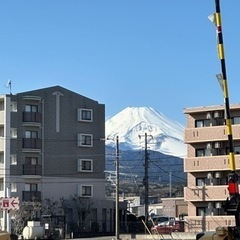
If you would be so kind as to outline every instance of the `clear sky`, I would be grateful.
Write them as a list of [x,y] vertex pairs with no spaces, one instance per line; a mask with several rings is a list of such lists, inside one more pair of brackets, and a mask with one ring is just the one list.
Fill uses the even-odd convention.
[[[209,0],[41,0],[0,0],[0,93],[10,93],[4,85],[11,78],[13,94],[35,89],[59,85],[100,102],[106,105],[106,117],[111,117],[127,107],[152,107],[169,117],[185,125],[184,108],[198,106],[223,104],[223,95],[214,74],[221,73],[221,66],[217,54],[216,33],[214,24],[208,20],[208,16],[215,11],[215,0]],[[221,0],[221,12],[230,99],[230,103],[240,103],[240,0]]]

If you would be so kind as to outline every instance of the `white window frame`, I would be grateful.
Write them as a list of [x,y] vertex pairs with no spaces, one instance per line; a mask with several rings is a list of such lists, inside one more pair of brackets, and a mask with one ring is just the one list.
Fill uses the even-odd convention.
[[[77,117],[78,121],[89,122],[93,122],[93,110],[91,109],[82,108],[78,108],[78,110]],[[91,116],[88,120],[88,118],[84,118],[83,113],[85,112],[89,112]]]
[[17,139],[17,128],[11,128],[10,131],[10,137],[15,139],[16,137]]
[[11,154],[10,157],[10,165],[17,165],[17,155],[15,154]]
[[[78,133],[77,145],[83,147],[93,147],[93,134],[84,134]],[[90,144],[87,144],[86,137],[90,137]]]
[[15,101],[11,101],[10,106],[11,112],[17,112],[17,102]]
[[10,182],[10,188],[11,192],[17,192],[17,183],[16,182],[12,182],[11,184]]
[[[93,172],[93,160],[91,159],[78,159],[78,171],[81,172]],[[84,167],[84,162],[90,162],[91,169],[90,167],[90,169],[86,169],[82,168]]]
[[[83,185],[79,185],[79,196],[82,197],[87,197],[85,198],[89,197],[93,197],[93,186],[91,185],[85,185],[81,184]],[[84,188],[91,188],[90,191],[91,192],[90,195],[83,193],[85,192]]]

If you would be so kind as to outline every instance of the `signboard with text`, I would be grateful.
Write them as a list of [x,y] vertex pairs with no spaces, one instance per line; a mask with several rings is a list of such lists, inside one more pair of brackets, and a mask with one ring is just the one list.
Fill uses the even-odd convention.
[[19,208],[19,198],[17,197],[1,197],[0,200],[0,209],[3,210],[18,210]]

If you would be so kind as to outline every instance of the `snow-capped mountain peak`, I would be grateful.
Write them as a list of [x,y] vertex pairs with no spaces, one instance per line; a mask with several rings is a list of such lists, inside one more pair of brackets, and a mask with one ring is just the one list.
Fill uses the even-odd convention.
[[[184,127],[180,124],[170,119],[154,109],[149,107],[128,107],[111,118],[106,121],[106,137],[109,139],[114,139],[117,135],[119,138],[119,145],[121,150],[132,150],[141,149],[144,147],[145,139],[145,134],[147,134],[147,139],[148,149],[161,152],[165,154],[182,157],[186,155],[186,147],[183,141],[183,135]],[[106,141],[106,145],[115,146],[115,141],[111,140]]]

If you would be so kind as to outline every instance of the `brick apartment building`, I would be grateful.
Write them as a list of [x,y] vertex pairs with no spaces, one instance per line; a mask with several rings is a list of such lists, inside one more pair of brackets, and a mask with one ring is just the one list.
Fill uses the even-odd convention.
[[[187,125],[184,138],[187,145],[187,156],[184,161],[184,171],[187,172],[187,186],[184,190],[184,197],[188,204],[188,217],[186,217],[192,231],[213,230],[218,226],[228,226],[236,224],[234,216],[226,215],[222,208],[222,202],[229,196],[226,182],[226,178],[230,170],[228,152],[229,154],[227,131],[224,118],[224,106],[207,106],[205,107],[187,108],[183,111],[186,115]],[[232,128],[234,143],[234,147],[236,167],[239,172],[240,167],[240,104],[231,105]]]
[[[10,94],[0,96],[0,197],[7,197],[9,191],[11,197],[19,197],[20,203],[31,202],[33,198],[38,201],[48,198],[58,200],[61,198],[67,199],[71,196],[77,196],[89,199],[94,202],[91,208],[90,220],[98,223],[99,227],[99,231],[114,231],[114,210],[115,202],[105,200],[105,142],[98,140],[105,137],[105,106],[93,100],[58,86],[48,88],[25,92],[14,95]],[[69,216],[66,216],[68,228],[77,217],[75,209],[68,209]],[[7,223],[6,211],[0,211],[1,229],[5,231]],[[86,224],[86,228],[91,228],[90,224]]]

